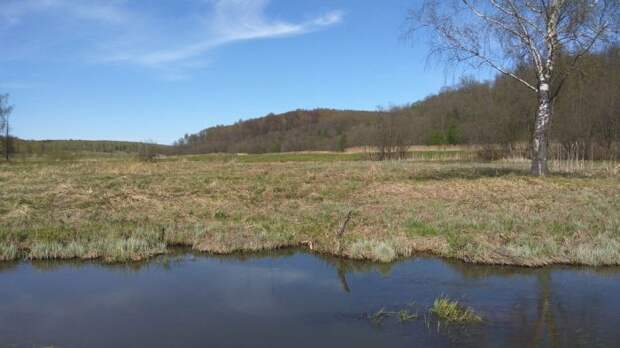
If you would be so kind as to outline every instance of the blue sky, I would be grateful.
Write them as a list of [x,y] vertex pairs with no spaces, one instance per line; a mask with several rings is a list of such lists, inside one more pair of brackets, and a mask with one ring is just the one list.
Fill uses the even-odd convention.
[[14,110],[13,133],[20,137],[30,139],[70,139],[151,140],[161,143],[170,143],[182,136],[210,126],[301,108],[326,107],[330,108],[367,109],[416,101],[455,81],[454,73],[446,73],[444,67],[426,64],[427,46],[422,38],[413,43],[402,38],[407,10],[416,4],[414,0],[148,0],[2,0],[0,7],[0,39],[4,46],[0,58],[0,93],[10,93]]

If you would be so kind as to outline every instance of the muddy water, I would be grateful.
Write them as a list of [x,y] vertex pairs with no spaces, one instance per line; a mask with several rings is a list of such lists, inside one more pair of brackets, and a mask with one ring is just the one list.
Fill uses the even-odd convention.
[[[215,257],[187,254],[160,257],[147,263],[117,266],[67,262],[0,264],[0,347],[139,347],[397,347],[428,346],[515,347],[534,346],[565,347],[620,346],[620,270],[616,268],[591,269],[562,267],[537,269],[477,266],[431,258],[415,258],[390,265],[375,265],[322,257],[295,251],[287,251],[253,256]],[[440,294],[461,300],[483,315],[485,320],[482,324],[458,325],[443,323],[425,312]],[[418,320],[402,323],[395,318],[388,318],[379,323],[369,320],[366,315],[383,307],[390,311],[406,308],[421,315]]]

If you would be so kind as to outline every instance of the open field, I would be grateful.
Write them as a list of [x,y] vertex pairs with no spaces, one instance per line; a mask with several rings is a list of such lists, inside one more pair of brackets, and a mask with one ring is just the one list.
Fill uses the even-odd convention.
[[[22,161],[0,164],[0,260],[61,258],[102,259],[109,262],[137,260],[166,252],[168,247],[181,245],[212,253],[225,253],[304,245],[318,252],[386,262],[418,252],[428,252],[471,262],[536,266],[551,264],[620,265],[620,178],[616,170],[604,170],[593,164],[579,173],[537,178],[527,176],[528,162],[478,163],[474,162],[417,160],[380,162],[365,161],[362,153],[305,153],[301,154],[233,155],[216,155],[169,157],[150,163],[140,162],[130,157],[85,159],[70,161]],[[340,239],[337,234],[350,211],[351,217]]]

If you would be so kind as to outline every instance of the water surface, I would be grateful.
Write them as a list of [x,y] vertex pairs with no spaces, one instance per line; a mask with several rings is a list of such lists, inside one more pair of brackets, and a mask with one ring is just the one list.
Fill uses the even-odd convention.
[[[159,347],[405,347],[417,346],[504,347],[542,346],[556,347],[614,347],[620,342],[620,270],[616,268],[576,268],[558,267],[537,269],[479,266],[423,257],[415,258],[389,265],[376,265],[313,255],[297,251],[284,251],[251,256],[219,257],[189,254],[163,256],[147,263],[115,266],[86,263],[53,262],[39,263],[0,264],[0,347],[134,347],[138,346]],[[425,312],[440,294],[460,300],[482,314],[485,320],[482,324],[454,325],[442,323]],[[383,307],[390,311],[406,308],[420,315],[420,319],[403,323],[392,317],[376,324],[366,316]]]

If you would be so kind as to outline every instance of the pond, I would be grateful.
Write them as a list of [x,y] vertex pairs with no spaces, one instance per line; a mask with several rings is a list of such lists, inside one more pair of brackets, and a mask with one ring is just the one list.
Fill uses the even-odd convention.
[[[418,257],[387,265],[358,262],[288,250],[262,254],[219,257],[188,253],[162,256],[145,263],[112,266],[93,263],[62,262],[0,263],[0,346],[17,347],[173,347],[406,347],[415,346],[504,347],[545,346],[570,347],[615,346],[620,340],[620,299],[620,268],[583,268],[553,267],[534,269],[474,265],[428,257]],[[451,324],[440,320],[427,311],[434,300],[441,295],[455,299],[471,307],[485,319],[481,323]],[[418,319],[402,322],[392,316],[380,321],[368,317],[382,308],[392,312],[405,308],[418,315]]]

